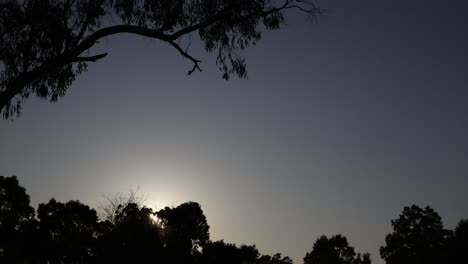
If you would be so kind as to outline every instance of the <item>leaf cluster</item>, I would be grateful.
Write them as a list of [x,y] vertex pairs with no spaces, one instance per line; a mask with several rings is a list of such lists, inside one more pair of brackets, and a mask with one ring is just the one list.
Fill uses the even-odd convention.
[[246,63],[240,52],[260,40],[263,31],[279,29],[284,22],[284,11],[290,9],[311,15],[319,14],[323,11],[312,2],[301,0],[285,0],[279,1],[267,0],[88,0],[1,0],[0,8],[0,111],[6,119],[21,112],[21,103],[32,94],[40,98],[55,101],[64,96],[77,76],[86,71],[88,63],[104,58],[108,53],[92,55],[94,45],[105,37],[122,33],[136,34],[166,42],[194,64],[189,74],[201,69],[199,65],[200,61],[189,54],[188,50],[180,46],[184,36],[197,34],[207,52],[216,54],[216,62],[224,79],[228,79],[233,75],[243,78],[247,77]]

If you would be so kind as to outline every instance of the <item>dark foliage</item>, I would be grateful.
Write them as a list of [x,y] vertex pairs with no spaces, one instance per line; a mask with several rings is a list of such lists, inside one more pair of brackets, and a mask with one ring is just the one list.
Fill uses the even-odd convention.
[[209,240],[209,226],[200,205],[194,202],[188,202],[172,208],[168,207],[156,212],[138,203],[134,192],[126,199],[118,197],[123,203],[114,207],[114,203],[109,207],[116,211],[111,212],[106,208],[103,220],[99,220],[95,210],[77,201],[62,203],[52,199],[47,203],[39,204],[36,219],[28,196],[24,188],[20,186],[16,177],[0,177],[0,249],[0,263],[47,263],[51,264],[72,263],[142,263],[197,264],[226,262],[240,264],[252,263],[265,264],[291,264],[291,260],[278,254],[271,257],[267,255],[261,256],[254,246],[237,246]]
[[8,177],[0,176],[0,222],[1,230],[13,229],[17,229],[21,227],[21,225],[28,221],[34,217],[34,209],[30,205],[30,198],[27,194],[24,187],[20,186],[18,180],[16,176]]
[[242,78],[247,76],[245,61],[238,53],[261,39],[262,31],[278,29],[284,23],[284,10],[293,9],[311,16],[321,13],[321,9],[308,0],[161,0],[26,0],[22,1],[10,0],[1,0],[0,5],[0,91],[0,112],[5,118],[21,113],[21,102],[31,95],[54,101],[65,95],[68,88],[78,75],[85,71],[88,63],[104,58],[108,53],[92,54],[92,48],[101,38],[122,33],[134,34],[163,41],[175,48],[181,55],[194,63],[188,74],[201,69],[199,65],[200,61],[189,54],[186,48],[181,46],[183,37],[190,34],[196,34],[203,43],[206,51],[217,55],[216,62],[225,80],[234,74]]
[[119,207],[116,216],[115,222],[113,223],[106,221],[99,223],[100,227],[98,235],[97,244],[96,263],[144,263],[149,260],[162,256],[163,244],[161,228],[153,222],[151,217],[154,213],[151,209],[139,206],[133,202],[125,206]]
[[174,208],[167,207],[157,212],[156,215],[160,222],[161,227],[163,227],[163,237],[165,245],[165,257],[168,263],[192,263],[202,247],[206,244],[209,239],[209,226],[199,204],[194,202],[188,202]]
[[458,224],[455,229],[452,237],[450,240],[449,245],[450,263],[468,263],[468,219],[462,219]]
[[222,241],[208,242],[204,247],[200,259],[200,263],[207,264],[216,264],[220,263],[227,264],[292,264],[292,260],[288,257],[282,257],[279,253],[272,256],[266,255],[261,255],[255,246],[251,246],[245,245],[237,246],[234,244],[226,243]]
[[304,259],[304,264],[365,264],[370,263],[370,255],[367,253],[363,254],[363,255],[355,253],[354,248],[349,245],[347,240],[347,238],[339,234],[329,238],[325,236],[321,236],[315,243],[311,252],[307,253]]
[[77,262],[82,263],[89,262],[91,258],[95,255],[95,248],[94,241],[96,236],[97,222],[97,215],[95,210],[77,201],[70,201],[66,203],[57,202],[52,198],[48,203],[39,205],[38,209],[39,229],[41,254],[50,264],[69,263]]
[[209,242],[203,249],[201,260],[201,263],[210,264],[214,264],[221,263],[230,264],[253,263],[258,259],[259,253],[255,246],[244,246],[238,247],[234,244],[224,243],[224,241]]
[[447,251],[446,247],[448,238],[451,232],[443,228],[442,220],[438,213],[428,206],[423,209],[415,205],[404,208],[399,218],[391,221],[394,231],[385,237],[386,246],[380,248],[380,253],[383,259],[389,264],[421,264],[442,263],[446,262],[446,257]]
[[30,197],[27,195],[24,187],[20,186],[16,176],[8,177],[0,176],[0,263],[8,262],[12,262],[27,255],[28,237],[33,231],[35,222],[34,221],[34,210],[30,205]]
[[[77,201],[71,201],[64,203],[52,199],[47,203],[39,204],[36,217],[25,188],[20,186],[17,177],[0,177],[0,263],[10,264],[17,263],[53,264],[72,263],[88,264],[107,263],[118,263],[219,264],[292,264],[292,260],[279,254],[271,255],[262,255],[255,246],[230,244],[223,241],[211,241],[209,235],[209,226],[200,205],[195,202],[187,202],[175,207],[169,207],[156,211],[139,204],[134,192],[127,198],[118,197],[122,204],[106,208],[104,218],[99,219],[95,210]],[[414,205],[405,208],[398,219],[391,221],[394,231],[386,236],[386,245],[381,248],[382,258],[389,264],[468,263],[468,220],[461,220],[453,232],[443,229],[441,217],[430,207],[422,208]],[[304,258],[304,264],[371,264],[369,253],[357,254],[345,236],[339,234],[329,238],[323,235],[316,240],[312,250]],[[113,208],[114,212],[110,212],[109,208]]]

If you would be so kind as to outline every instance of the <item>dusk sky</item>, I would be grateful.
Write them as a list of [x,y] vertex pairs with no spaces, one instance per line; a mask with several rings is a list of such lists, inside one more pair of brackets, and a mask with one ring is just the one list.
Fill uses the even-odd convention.
[[136,188],[147,197],[147,205],[157,209],[190,201],[199,202],[207,217],[212,240],[222,239],[235,243],[256,244],[262,253],[283,253],[299,264],[320,235],[344,234],[358,252],[369,252],[375,263],[383,263],[378,252],[391,228],[390,220],[397,218],[403,207],[412,204],[433,207],[442,217],[446,227],[452,229],[459,220],[468,216],[468,0],[435,1],[431,0],[323,0],[318,3],[329,11],[315,22],[295,12],[288,12],[287,25],[278,31],[266,32],[260,42],[243,53],[247,59],[249,78],[224,81],[215,64],[215,57],[205,52],[194,36],[189,51],[202,61],[203,72],[186,75],[193,65],[165,43],[128,35],[113,36],[102,41],[97,49],[109,52],[107,57],[89,66],[89,70],[77,79],[64,98],[55,103],[34,99],[26,101],[20,118],[0,121],[0,176],[16,175],[31,197],[34,206],[53,197],[61,201],[77,199],[96,208],[103,200],[103,195]]

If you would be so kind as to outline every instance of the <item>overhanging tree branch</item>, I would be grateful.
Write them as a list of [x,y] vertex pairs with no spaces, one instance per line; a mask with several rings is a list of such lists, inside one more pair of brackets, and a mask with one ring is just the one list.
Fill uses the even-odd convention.
[[93,56],[82,57],[78,57],[73,60],[73,62],[96,62],[96,61],[105,57],[109,54],[108,53],[105,53],[101,54]]
[[[1,72],[0,103],[0,112],[6,117],[19,110],[12,108],[14,98],[18,95],[18,103],[28,97],[29,93],[35,93],[42,98],[56,98],[63,95],[81,69],[72,67],[73,63],[95,62],[105,57],[107,53],[90,56],[80,56],[84,53],[88,52],[99,40],[108,36],[125,33],[137,35],[167,42],[183,56],[193,63],[192,69],[188,71],[189,75],[197,70],[202,71],[199,65],[200,61],[181,48],[176,42],[182,36],[198,31],[207,51],[211,52],[219,48],[217,61],[225,75],[236,73],[239,77],[246,77],[243,60],[233,60],[231,56],[235,50],[240,50],[260,39],[260,31],[266,29],[258,27],[262,22],[268,30],[277,29],[283,21],[282,10],[293,9],[313,15],[322,11],[310,0],[286,0],[278,7],[272,6],[270,1],[258,0],[220,0],[215,6],[208,0],[196,0],[205,8],[192,13],[193,5],[173,6],[190,2],[185,0],[178,1],[162,0],[168,7],[147,11],[143,5],[136,5],[136,9],[122,10],[113,1],[89,2],[83,7],[79,6],[77,1],[67,1],[65,5],[54,2],[45,2],[52,8],[34,10],[33,1],[28,1],[23,4],[11,2],[1,10],[5,15],[0,21],[9,25],[10,30],[1,32],[3,42],[0,43],[1,59],[5,66],[5,70]],[[120,21],[127,24],[111,25],[100,29],[102,19],[108,15],[120,16]],[[25,10],[30,3],[32,7],[28,12],[51,21],[22,20],[17,18],[28,15]],[[81,17],[85,19],[79,25],[69,27],[69,22]],[[31,47],[32,54],[25,56],[18,47]],[[160,17],[150,12],[162,12]],[[18,64],[24,68],[18,73]],[[54,20],[57,14],[60,19]],[[146,17],[145,12],[149,12]]]

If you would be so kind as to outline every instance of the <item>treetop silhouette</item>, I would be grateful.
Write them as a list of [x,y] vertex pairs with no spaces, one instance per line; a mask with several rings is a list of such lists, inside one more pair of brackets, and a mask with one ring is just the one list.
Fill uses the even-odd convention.
[[[111,198],[111,202],[122,201],[120,205],[107,207],[105,217],[109,212],[112,217],[98,218],[95,210],[77,200],[64,203],[51,199],[46,203],[39,204],[36,217],[24,187],[20,186],[16,177],[0,177],[0,263],[4,264],[17,263],[57,264],[68,263],[157,263],[182,264],[293,264],[291,259],[278,253],[273,255],[261,255],[255,245],[240,245],[210,240],[209,226],[201,206],[195,202],[187,202],[175,207],[166,207],[158,211],[137,203],[141,198],[132,191],[127,198],[119,195],[117,200]],[[399,217],[391,222],[394,230],[386,238],[386,245],[381,248],[381,255],[387,264],[467,263],[468,237],[468,220],[461,220],[453,231],[443,229],[441,217],[430,207],[421,208],[413,205],[404,208]],[[371,259],[368,253],[356,253],[345,236],[339,234],[329,237],[323,235],[316,240],[311,251],[305,255],[303,264],[371,264]],[[112,214],[110,208],[116,210]]]
[[329,238],[326,236],[322,236],[316,240],[316,241],[311,252],[307,253],[304,259],[304,264],[371,264],[369,253],[365,253],[361,255],[360,253],[356,254],[354,248],[351,246],[349,244],[346,237],[340,234],[338,234]]
[[121,33],[135,34],[165,42],[193,64],[188,74],[200,69],[200,61],[189,54],[188,50],[181,46],[181,38],[189,34],[197,33],[207,52],[211,53],[216,52],[217,57],[216,62],[226,80],[233,74],[242,78],[247,76],[245,60],[236,52],[246,48],[261,39],[262,31],[278,29],[284,24],[284,10],[292,9],[313,16],[323,11],[310,0],[161,0],[157,1],[147,0],[27,0],[23,1],[5,0],[0,3],[0,81],[0,111],[5,119],[21,112],[21,103],[31,95],[54,101],[63,96],[76,77],[85,71],[88,63],[97,61],[105,57],[107,53],[94,54],[92,49],[102,38]]
[[462,219],[457,225],[453,233],[453,237],[450,240],[449,245],[448,243],[449,249],[449,255],[451,256],[450,263],[468,263],[468,253],[467,255],[468,249],[468,219]]
[[404,208],[398,219],[392,220],[391,223],[394,231],[385,237],[386,246],[381,247],[380,251],[381,257],[385,260],[387,264],[421,264],[442,263],[446,262],[446,247],[448,238],[451,236],[451,231],[444,229],[440,215],[427,205],[424,209],[414,205],[405,207]]

